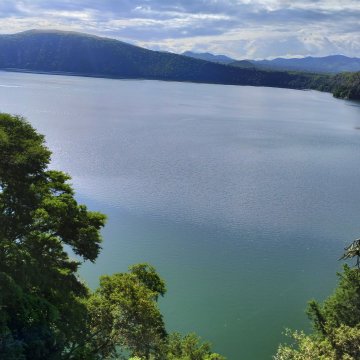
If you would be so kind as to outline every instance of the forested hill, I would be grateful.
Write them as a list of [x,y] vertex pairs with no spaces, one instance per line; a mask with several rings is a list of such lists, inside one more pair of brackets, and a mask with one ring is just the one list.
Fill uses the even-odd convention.
[[344,73],[338,74],[330,78],[331,86],[331,91],[335,97],[349,99],[360,100],[360,72],[353,73]]
[[37,72],[46,72],[69,73],[83,75],[122,78],[137,78],[227,84],[282,87],[302,89],[312,87],[313,78],[305,74],[292,74],[284,72],[266,71],[251,69],[244,69],[210,62],[176,54],[152,51],[116,40],[72,32],[46,31],[33,30],[16,34],[0,36],[0,69],[13,69]]
[[341,55],[329,55],[331,56],[319,57],[292,58],[288,59],[282,58],[278,58],[271,60],[266,60],[250,61],[259,68],[274,70],[291,71],[303,71],[321,73],[355,72],[360,71],[360,58],[352,58]]
[[229,64],[235,62],[236,60],[229,57],[225,55],[215,55],[211,53],[206,52],[202,53],[198,53],[190,51],[186,51],[181,54],[181,55],[204,60],[208,61],[221,63],[225,64]]
[[72,32],[33,30],[10,35],[0,35],[0,69],[23,71],[68,74],[116,78],[133,78],[197,82],[206,83],[240,85],[265,86],[298,89],[315,89],[334,92],[336,96],[356,99],[360,99],[360,93],[358,85],[358,77],[354,75],[340,75],[336,77],[327,75],[293,72],[266,70],[226,65],[193,58],[176,54],[149,50],[112,39]]

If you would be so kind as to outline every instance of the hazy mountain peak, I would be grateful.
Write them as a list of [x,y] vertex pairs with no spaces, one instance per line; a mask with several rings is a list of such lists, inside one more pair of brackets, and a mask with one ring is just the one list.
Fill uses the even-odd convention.
[[181,54],[182,55],[194,58],[208,61],[221,63],[228,64],[235,61],[235,60],[225,55],[216,55],[208,52],[204,52],[200,53],[190,51],[186,51]]
[[251,62],[256,66],[269,69],[280,70],[307,71],[308,72],[326,72],[330,73],[349,72],[353,72],[360,71],[360,58],[352,58],[339,54],[338,54],[321,57],[315,57],[309,56],[301,58],[276,58],[272,60],[255,60]]

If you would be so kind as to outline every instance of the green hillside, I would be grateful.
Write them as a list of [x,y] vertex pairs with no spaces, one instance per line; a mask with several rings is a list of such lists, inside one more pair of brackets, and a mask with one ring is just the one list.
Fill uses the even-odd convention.
[[349,99],[360,100],[360,72],[353,73],[345,73],[339,74],[335,76],[331,79],[332,85],[332,91],[334,96],[336,97]]
[[100,77],[150,79],[174,81],[181,81],[233,85],[264,86],[297,89],[316,89],[322,91],[333,91],[335,96],[354,99],[359,99],[359,76],[355,74],[330,75],[299,72],[276,71],[240,66],[234,66],[206,61],[176,54],[149,50],[112,39],[72,32],[33,30],[10,35],[0,35],[0,69],[4,70],[70,74]]
[[152,51],[115,40],[71,32],[47,31],[39,31],[34,30],[12,35],[0,35],[0,68],[42,72],[70,73],[74,74],[121,78],[136,78],[228,84],[298,88],[309,88],[312,80],[310,76],[303,74],[291,74],[284,72],[274,72],[251,69],[242,69],[170,53]]

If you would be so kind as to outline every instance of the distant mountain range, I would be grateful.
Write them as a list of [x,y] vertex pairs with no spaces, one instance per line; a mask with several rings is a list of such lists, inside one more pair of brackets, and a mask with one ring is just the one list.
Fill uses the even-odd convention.
[[198,53],[190,51],[186,51],[181,54],[182,55],[194,58],[208,61],[221,63],[225,64],[229,64],[235,61],[237,61],[225,55],[215,55],[211,53],[207,52],[202,53]]
[[[266,86],[297,89],[316,89],[324,91],[331,91],[339,97],[354,98],[360,98],[359,76],[352,75],[332,77],[324,74],[296,73],[263,69],[246,61],[232,62],[233,66],[221,63],[170,53],[149,50],[112,39],[99,37],[81,33],[57,31],[44,31],[33,30],[10,35],[0,35],[0,69],[14,71],[22,71],[67,74],[116,78],[129,78],[195,82],[234,85]],[[214,55],[213,59],[219,59]]]
[[341,55],[332,55],[324,57],[315,57],[293,58],[288,59],[282,58],[278,58],[271,60],[236,60],[226,56],[227,55],[214,55],[210,53],[198,53],[187,51],[181,54],[188,56],[209,61],[227,64],[234,66],[243,67],[274,70],[283,71],[301,71],[305,72],[328,73],[353,72],[360,71],[360,58],[352,58]]
[[250,61],[255,65],[261,68],[265,68],[277,70],[304,71],[322,73],[326,72],[329,73],[352,72],[360,71],[360,58],[352,58],[341,55],[330,55],[332,56],[320,57],[315,57],[295,58],[289,59],[279,58],[272,60]]
[[255,66],[252,62],[245,60],[236,60],[229,57],[225,55],[215,55],[207,52],[203,53],[197,53],[189,51],[187,51],[180,54],[182,55],[194,58],[218,63],[230,65],[239,67],[244,68],[255,68]]
[[149,50],[112,39],[72,32],[32,30],[11,35],[0,35],[0,68],[9,70],[72,74],[119,78],[135,78],[199,82],[223,84],[265,86],[300,88],[309,88],[311,80],[310,76],[299,74],[291,74],[283,72],[273,72],[251,69],[245,69],[197,59],[176,54]]

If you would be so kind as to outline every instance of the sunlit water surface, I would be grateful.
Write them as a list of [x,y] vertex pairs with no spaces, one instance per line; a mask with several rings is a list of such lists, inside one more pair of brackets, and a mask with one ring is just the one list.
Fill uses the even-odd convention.
[[78,199],[93,209],[107,213],[109,220],[104,232],[103,250],[96,264],[84,264],[82,274],[91,287],[95,287],[100,274],[125,271],[130,264],[147,261],[154,265],[167,281],[168,293],[160,303],[169,329],[184,332],[194,331],[214,343],[215,350],[227,356],[229,360],[255,360],[270,359],[280,341],[285,328],[307,328],[308,324],[304,311],[307,301],[312,298],[323,299],[334,288],[342,248],[360,233],[360,131],[360,108],[358,103],[336,100],[330,94],[279,89],[149,81],[131,81],[0,72],[0,111],[24,115],[45,136],[53,154],[52,167],[70,172]]

